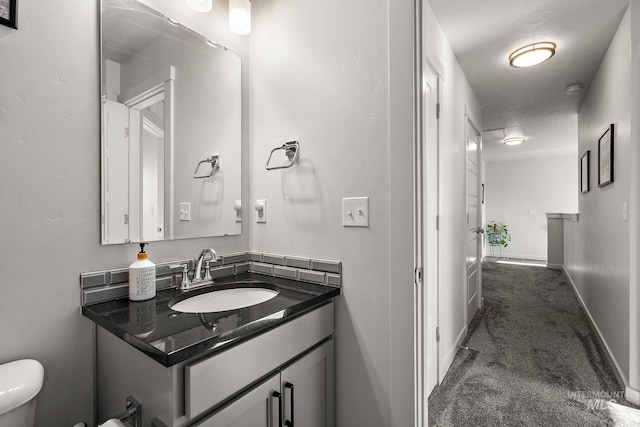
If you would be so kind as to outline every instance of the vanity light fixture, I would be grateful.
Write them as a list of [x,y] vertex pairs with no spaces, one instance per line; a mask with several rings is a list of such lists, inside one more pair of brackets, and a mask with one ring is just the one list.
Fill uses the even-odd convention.
[[555,54],[556,44],[552,42],[541,42],[539,43],[534,43],[520,48],[516,50],[509,55],[509,64],[515,68],[521,68],[533,66],[549,60]]
[[210,12],[212,9],[212,0],[187,0],[186,2],[188,6],[192,9],[197,12],[204,13]]
[[508,145],[512,146],[521,144],[526,139],[523,137],[508,137],[503,140],[504,145]]
[[229,0],[229,28],[231,32],[240,35],[248,35],[251,31],[251,4],[250,0]]

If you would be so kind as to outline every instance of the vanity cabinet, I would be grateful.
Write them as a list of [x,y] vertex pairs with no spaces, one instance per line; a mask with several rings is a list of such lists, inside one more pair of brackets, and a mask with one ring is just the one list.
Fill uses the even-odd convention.
[[333,390],[333,341],[329,340],[284,368],[278,373],[246,392],[224,407],[194,425],[201,427],[292,427],[298,426],[311,427],[334,427]]
[[[333,303],[327,303],[244,340],[235,345],[220,351],[212,350],[183,362],[167,367],[150,358],[131,344],[100,327],[97,328],[97,379],[98,421],[102,422],[123,411],[126,396],[132,396],[142,404],[143,426],[153,425],[154,418],[169,427],[200,426],[269,427],[334,427],[334,396],[333,325]],[[282,416],[282,424],[278,423],[280,411]]]

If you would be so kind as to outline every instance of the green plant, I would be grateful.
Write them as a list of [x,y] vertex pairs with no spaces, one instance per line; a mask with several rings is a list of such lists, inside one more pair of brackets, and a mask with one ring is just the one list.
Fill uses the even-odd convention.
[[505,224],[493,221],[491,221],[487,226],[487,231],[488,241],[490,245],[500,245],[506,248],[511,239],[507,226]]

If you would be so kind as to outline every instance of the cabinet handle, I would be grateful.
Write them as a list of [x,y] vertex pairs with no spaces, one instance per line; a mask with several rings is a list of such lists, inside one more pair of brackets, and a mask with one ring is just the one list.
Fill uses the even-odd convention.
[[[277,391],[273,391],[272,393],[272,397],[274,397],[278,399],[278,427],[282,426],[282,397],[281,393]],[[267,425],[271,425],[270,421]]]
[[286,427],[294,427],[294,386],[293,384],[289,382],[285,382],[283,387],[290,389],[291,398],[290,399],[291,402],[290,409],[291,420],[285,420],[284,424],[285,426]]

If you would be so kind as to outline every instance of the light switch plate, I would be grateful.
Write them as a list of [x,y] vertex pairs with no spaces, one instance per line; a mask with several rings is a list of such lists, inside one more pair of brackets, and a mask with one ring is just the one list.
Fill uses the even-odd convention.
[[342,223],[344,227],[369,227],[369,197],[351,197],[351,198],[342,198]]
[[180,212],[180,221],[190,221],[190,202],[180,202],[179,206]]

